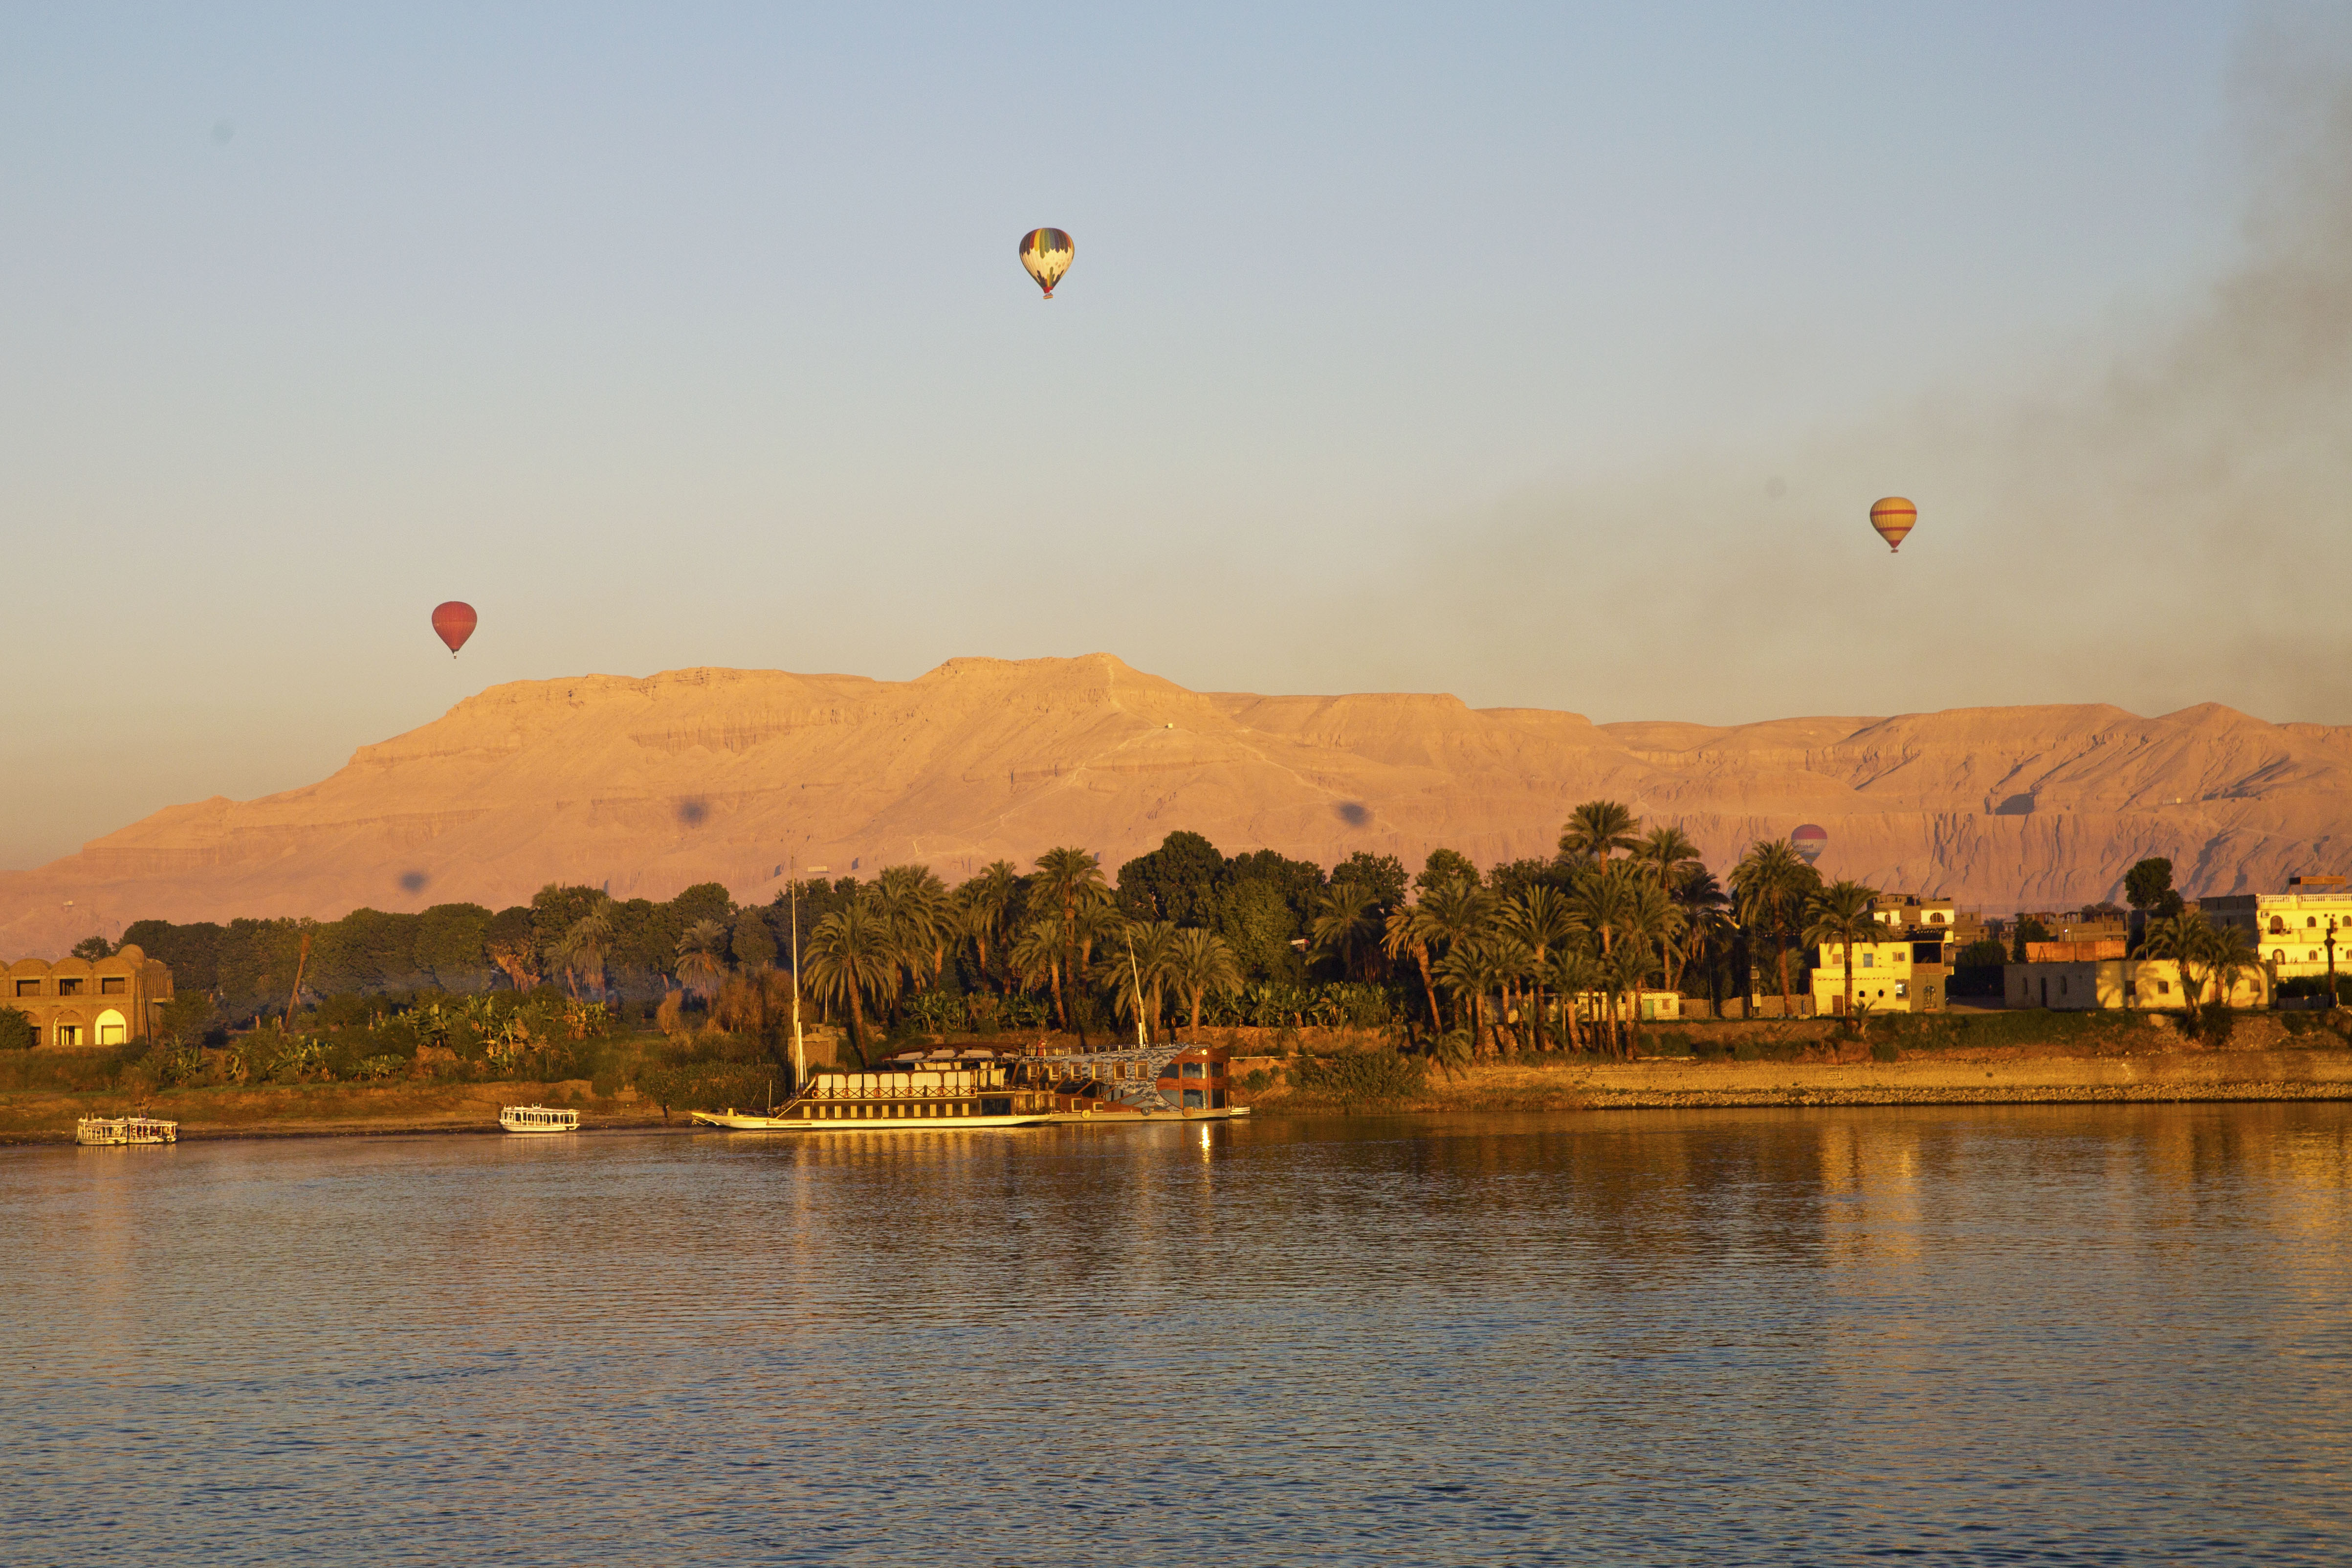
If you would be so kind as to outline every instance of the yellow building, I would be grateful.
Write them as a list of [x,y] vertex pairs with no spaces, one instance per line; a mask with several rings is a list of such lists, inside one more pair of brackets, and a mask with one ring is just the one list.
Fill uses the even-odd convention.
[[95,961],[73,957],[53,963],[38,959],[20,959],[5,967],[5,994],[0,994],[0,1005],[23,1012],[34,1025],[36,1047],[112,1047],[150,1037],[159,1026],[163,1005],[174,995],[169,965],[148,958],[136,944],[126,944],[111,956]]
[[[1857,1011],[1922,1013],[1944,1010],[1948,973],[1943,942],[1897,940],[1854,945],[1853,994]],[[1845,1002],[1844,945],[1841,943],[1822,943],[1811,978],[1811,994],[1817,1016],[1843,1013]]]
[[2198,904],[2214,925],[2233,925],[2248,933],[2277,979],[2326,976],[2328,973],[2328,937],[2333,932],[2338,974],[2352,973],[2352,885],[2341,876],[2305,876],[2292,879],[2284,893],[2228,895],[2200,900]]
[[[2008,1007],[2082,1010],[2133,1008],[2145,1011],[2185,1011],[2189,1001],[2178,959],[2113,959],[2018,963],[2004,965],[2004,999]],[[2270,1005],[2271,979],[2259,965],[2236,976],[2226,1000],[2232,1008],[2259,1008]],[[2216,1000],[2212,980],[2200,973],[2203,1002]]]

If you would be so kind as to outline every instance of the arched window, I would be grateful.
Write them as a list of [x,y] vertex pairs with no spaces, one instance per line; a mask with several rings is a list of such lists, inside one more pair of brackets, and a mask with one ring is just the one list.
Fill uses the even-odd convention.
[[100,1013],[96,1021],[96,1043],[100,1046],[120,1046],[127,1041],[127,1027],[123,1014],[110,1007]]
[[2280,963],[2284,963],[2284,955],[2283,950],[2274,950],[2273,956],[2273,962]]
[[2283,933],[2285,929],[2284,917],[2274,915],[2271,917],[2269,929],[2273,933]]

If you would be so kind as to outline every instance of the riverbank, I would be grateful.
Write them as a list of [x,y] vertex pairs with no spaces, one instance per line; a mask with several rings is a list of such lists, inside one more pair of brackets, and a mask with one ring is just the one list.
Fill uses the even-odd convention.
[[[1666,1058],[1615,1062],[1573,1059],[1478,1063],[1450,1074],[1431,1073],[1417,1092],[1381,1102],[1382,1110],[1417,1111],[1579,1111],[1722,1107],[2352,1100],[2352,1052],[2340,1048],[2154,1052],[2134,1055],[2061,1055],[2000,1047],[1984,1051],[1958,1050],[1897,1061],[1741,1061]],[[1246,1099],[1264,1110],[1348,1109],[1352,1102],[1296,1092],[1277,1079]],[[1280,1063],[1243,1064],[1273,1078]]]
[[[599,1098],[585,1079],[553,1082],[309,1084],[168,1089],[142,1094],[21,1091],[0,1093],[0,1143],[71,1143],[79,1117],[118,1116],[139,1110],[178,1122],[181,1139],[384,1135],[461,1131],[498,1132],[501,1106],[532,1103],[579,1110],[585,1127],[601,1130],[666,1125],[661,1110],[629,1090]],[[683,1128],[688,1119],[675,1109],[667,1125]]]
[[[1237,1055],[1233,1064],[1238,1100],[1265,1111],[1591,1111],[1716,1107],[2352,1100],[2352,1050],[2332,1029],[2285,1029],[2271,1019],[2249,1019],[2224,1049],[2203,1049],[2168,1027],[2070,1027],[2061,1038],[1985,1045],[1958,1044],[1970,1031],[1937,1032],[1933,1049],[1908,1045],[1888,1060],[1815,1023],[1721,1025],[1648,1039],[1650,1053],[1627,1062],[1566,1053],[1485,1061],[1421,1075],[1417,1089],[1372,1100],[1301,1092],[1291,1086],[1298,1057]],[[686,1111],[674,1105],[669,1114],[631,1088],[599,1096],[587,1078],[544,1082],[322,1083],[78,1092],[26,1089],[0,1092],[0,1143],[69,1143],[79,1117],[145,1111],[178,1121],[184,1140],[495,1131],[501,1105],[533,1103],[579,1110],[586,1131],[690,1126]],[[1257,1041],[1231,1040],[1243,1052]]]

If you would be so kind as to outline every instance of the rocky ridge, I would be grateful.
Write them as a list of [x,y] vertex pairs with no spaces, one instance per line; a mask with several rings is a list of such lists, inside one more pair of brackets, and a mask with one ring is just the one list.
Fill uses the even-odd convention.
[[910,681],[719,668],[511,683],[486,690],[418,730],[359,750],[344,768],[315,784],[245,803],[217,798],[165,809],[37,869],[0,874],[0,953],[45,953],[144,916],[184,920],[416,909],[457,899],[504,906],[558,879],[656,899],[713,879],[747,901],[770,896],[791,865],[835,875],[920,860],[952,880],[1000,856],[1024,865],[1053,844],[1087,845],[1113,868],[1179,827],[1201,832],[1229,852],[1264,847],[1329,864],[1360,848],[1417,861],[1440,843],[1486,862],[1551,852],[1567,809],[1597,795],[1628,801],[1645,819],[1679,822],[1720,869],[1751,842],[1814,821],[1831,834],[1823,871],[2006,910],[2115,897],[2124,869],[2144,855],[2168,855],[2191,892],[2269,889],[2303,869],[2352,870],[2345,809],[2352,779],[2352,728],[2271,723],[2211,704],[2149,719],[2102,705],[1975,709],[1890,717],[1804,718],[1728,727],[1649,721],[1597,725],[1574,712],[1471,707],[1443,694],[1269,697],[1192,691],[1099,655],[1020,662],[960,658]]

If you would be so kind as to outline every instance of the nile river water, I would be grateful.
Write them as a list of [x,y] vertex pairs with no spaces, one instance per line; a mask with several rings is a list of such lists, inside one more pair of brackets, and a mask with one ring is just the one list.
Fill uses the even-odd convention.
[[1205,1564],[1850,1562],[2341,1562],[2352,1557],[2352,1106],[2294,1105],[1668,1112],[833,1136],[590,1134],[186,1143],[164,1150],[0,1150],[1,1558],[10,1563]]

